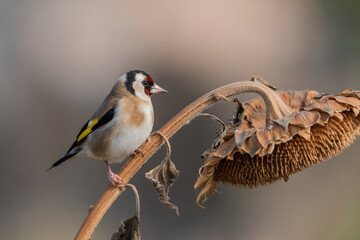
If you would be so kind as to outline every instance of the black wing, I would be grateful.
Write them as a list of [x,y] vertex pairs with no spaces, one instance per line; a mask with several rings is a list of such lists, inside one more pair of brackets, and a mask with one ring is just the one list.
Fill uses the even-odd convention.
[[116,111],[115,107],[105,113],[100,119],[100,120],[96,119],[88,120],[86,124],[82,127],[74,142],[65,155],[60,159],[53,164],[48,170],[59,165],[65,161],[76,155],[79,152],[72,152],[75,148],[83,143],[89,135],[97,129],[109,122],[114,118]]

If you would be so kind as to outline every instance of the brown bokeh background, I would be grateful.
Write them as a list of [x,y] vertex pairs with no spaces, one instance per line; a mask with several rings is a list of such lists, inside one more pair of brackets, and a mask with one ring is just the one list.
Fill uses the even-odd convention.
[[[360,6],[357,0],[335,1],[235,0],[215,1],[132,1],[118,0],[104,1],[82,0],[78,1],[0,0],[0,145],[1,157],[0,180],[1,198],[0,239],[72,239],[85,218],[90,205],[96,202],[108,184],[105,165],[98,160],[86,159],[70,161],[47,173],[46,169],[66,151],[80,128],[96,109],[119,76],[131,69],[145,70],[171,94],[153,96],[156,119],[154,129],[158,129],[180,110],[196,98],[217,87],[236,81],[246,80],[257,74],[281,89],[313,89],[322,92],[338,93],[348,88],[360,89]],[[218,126],[208,119],[196,119],[171,138],[173,153],[172,158],[181,174],[170,192],[171,200],[180,207],[180,217],[159,203],[151,183],[143,175],[163,159],[165,152],[164,147],[152,157],[131,182],[137,186],[141,197],[141,231],[143,239],[238,239],[315,240],[360,239],[360,146],[357,142],[337,157],[292,176],[287,183],[281,182],[251,190],[219,185],[219,194],[215,194],[206,204],[206,210],[197,207],[195,200],[197,193],[193,188],[201,162],[200,155],[211,143]],[[135,201],[131,191],[125,191],[105,216],[93,235],[93,239],[109,239],[122,220],[133,215],[135,211]],[[209,111],[225,120],[229,119],[234,106],[223,102]],[[246,94],[240,98],[244,100],[255,96]],[[120,170],[120,164],[112,166],[115,171]]]

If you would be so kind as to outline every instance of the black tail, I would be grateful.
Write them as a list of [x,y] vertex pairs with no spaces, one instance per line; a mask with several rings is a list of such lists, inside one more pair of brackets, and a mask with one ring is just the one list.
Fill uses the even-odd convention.
[[68,154],[67,154],[53,164],[52,165],[49,169],[46,170],[48,171],[53,168],[59,165],[69,159],[77,154],[77,151],[76,153]]

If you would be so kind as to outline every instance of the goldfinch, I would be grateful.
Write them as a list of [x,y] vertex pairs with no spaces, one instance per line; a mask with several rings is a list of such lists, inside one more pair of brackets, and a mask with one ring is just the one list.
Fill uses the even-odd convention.
[[148,137],[152,131],[154,120],[153,106],[150,98],[153,93],[166,93],[166,90],[155,84],[151,76],[143,71],[134,70],[128,72],[120,77],[98,109],[82,128],[67,153],[50,167],[49,170],[70,159],[84,157],[91,157],[103,160],[106,164],[108,172],[108,178],[113,185],[122,184],[121,178],[116,174],[111,171],[109,163],[117,163],[122,161],[129,155],[135,151]]

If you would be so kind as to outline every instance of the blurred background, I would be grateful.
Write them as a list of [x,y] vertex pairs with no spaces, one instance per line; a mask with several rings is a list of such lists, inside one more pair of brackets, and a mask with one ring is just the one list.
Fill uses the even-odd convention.
[[[46,173],[47,168],[66,152],[79,130],[96,109],[119,76],[131,69],[140,69],[149,72],[157,83],[168,90],[171,94],[154,96],[155,120],[154,130],[158,129],[185,106],[208,91],[231,82],[247,80],[256,74],[281,89],[313,89],[322,92],[337,93],[348,88],[360,89],[360,2],[355,0],[336,1],[234,0],[133,1],[117,0],[104,1],[82,0],[76,1],[0,0],[0,149],[1,155],[0,184],[1,196],[0,239],[73,239],[86,216],[90,205],[96,203],[108,184],[105,163],[94,159],[85,159],[70,161]],[[208,119],[200,118],[187,125],[172,138],[173,159],[181,173],[170,192],[171,201],[180,207],[180,217],[160,203],[151,184],[143,175],[163,160],[166,151],[164,147],[150,159],[131,181],[138,188],[141,198],[141,237],[146,240],[169,239],[274,239],[279,240],[360,239],[360,145],[358,141],[337,157],[293,175],[287,183],[281,182],[255,189],[240,189],[220,184],[217,191],[205,205],[205,211],[195,204],[197,192],[193,190],[201,162],[200,155],[209,147],[218,128],[217,124]],[[109,239],[118,228],[121,221],[135,214],[134,194],[128,189],[113,205],[93,234],[93,239]],[[227,103],[221,103],[209,111],[226,121],[231,117],[234,105]],[[117,172],[123,164],[111,166]],[[241,100],[249,99],[254,95],[244,95]]]

